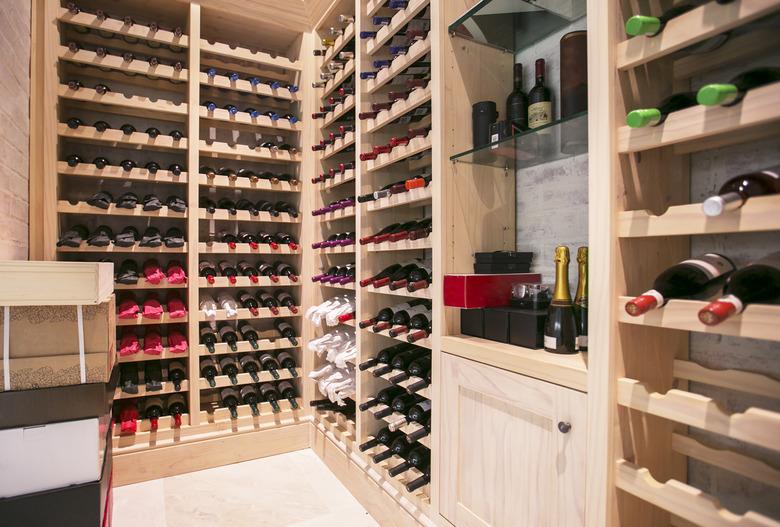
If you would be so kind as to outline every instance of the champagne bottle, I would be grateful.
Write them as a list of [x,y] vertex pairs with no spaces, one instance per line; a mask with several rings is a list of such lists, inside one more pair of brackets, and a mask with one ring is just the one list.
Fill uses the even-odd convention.
[[570,259],[568,247],[564,246],[558,246],[555,251],[556,276],[553,297],[548,310],[544,331],[544,349],[550,352],[564,354],[576,353],[575,347],[576,333],[576,322],[569,288],[568,269]]
[[552,100],[551,91],[544,85],[545,69],[545,59],[537,59],[535,64],[536,84],[531,90],[528,95],[528,103],[527,118],[528,128],[534,129],[551,123],[553,119]]
[[680,92],[672,95],[663,100],[657,107],[637,109],[633,110],[626,115],[626,124],[632,128],[639,128],[649,126],[657,126],[663,123],[670,113],[697,105],[696,92]]
[[632,316],[639,316],[652,309],[661,308],[671,299],[677,298],[696,299],[704,299],[716,293],[734,270],[734,264],[725,256],[715,253],[707,253],[701,256],[685,260],[668,268],[656,277],[653,284],[653,288],[627,302],[625,308],[627,313]]
[[780,252],[775,252],[743,268],[734,271],[728,278],[724,286],[722,297],[710,303],[699,311],[698,316],[701,322],[710,326],[714,326],[743,311],[748,304],[763,303],[776,304],[780,302]]
[[780,68],[761,67],[747,71],[731,79],[729,83],[719,84],[708,84],[699,89],[697,96],[697,101],[701,104],[707,106],[713,106],[717,105],[728,106],[738,104],[744,97],[747,91],[756,88],[772,83],[780,81]]
[[588,266],[588,247],[579,247],[577,252],[578,272],[578,284],[574,301],[574,312],[577,328],[577,334],[575,342],[575,350],[583,352],[588,350],[588,288],[587,284]]
[[780,193],[780,166],[769,169],[740,175],[728,180],[718,191],[718,195],[707,198],[702,205],[703,212],[708,216],[719,216],[728,211],[733,211],[742,207],[749,198],[760,196]]

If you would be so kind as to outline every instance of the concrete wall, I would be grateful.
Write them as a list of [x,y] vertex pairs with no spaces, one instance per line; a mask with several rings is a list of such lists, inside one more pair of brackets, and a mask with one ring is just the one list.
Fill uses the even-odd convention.
[[0,16],[0,67],[0,259],[28,259],[29,157],[29,103],[30,81],[30,38],[31,4],[29,0],[3,0]]

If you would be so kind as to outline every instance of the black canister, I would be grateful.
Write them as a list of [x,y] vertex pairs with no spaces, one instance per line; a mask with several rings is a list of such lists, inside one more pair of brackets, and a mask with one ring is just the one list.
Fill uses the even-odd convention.
[[473,105],[472,110],[472,121],[473,145],[475,149],[490,143],[490,126],[497,121],[498,115],[496,103],[492,101],[481,101]]

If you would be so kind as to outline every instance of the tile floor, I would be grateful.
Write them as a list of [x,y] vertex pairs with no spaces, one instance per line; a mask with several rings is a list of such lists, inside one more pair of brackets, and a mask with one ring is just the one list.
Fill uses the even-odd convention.
[[375,521],[310,449],[299,451],[118,488],[114,489],[113,527],[219,527],[380,527]]

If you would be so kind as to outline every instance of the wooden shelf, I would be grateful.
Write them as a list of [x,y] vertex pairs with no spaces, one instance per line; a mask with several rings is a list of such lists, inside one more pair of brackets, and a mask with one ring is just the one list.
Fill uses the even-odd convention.
[[117,352],[117,363],[132,363],[159,360],[176,360],[180,359],[184,362],[186,362],[189,356],[188,351],[180,352],[171,352],[169,347],[164,347],[162,353],[158,355],[144,353],[142,345],[141,350],[134,354],[121,356]]
[[226,343],[215,343],[215,353],[209,353],[205,345],[199,344],[197,348],[199,356],[211,356],[240,353],[263,351],[282,350],[300,348],[300,346],[294,346],[286,339],[279,338],[274,341],[263,339],[257,341],[259,349],[255,350],[248,341],[237,341],[237,351],[232,351]]
[[84,242],[78,248],[68,247],[58,247],[57,251],[62,253],[71,252],[79,252],[132,253],[175,253],[182,254],[187,252],[187,245],[185,241],[184,247],[170,248],[163,245],[159,247],[142,247],[136,243],[133,247],[121,247],[111,244],[105,247],[91,246]]
[[324,129],[330,126],[349,111],[355,108],[355,95],[347,95],[343,103],[339,103],[333,111],[327,113],[320,128]]
[[[703,148],[710,148],[727,144],[742,142],[752,137],[753,129],[780,121],[780,108],[776,103],[780,96],[780,82],[748,91],[741,103],[728,107],[707,107],[699,105],[669,114],[666,120],[660,125],[634,129],[623,125],[617,130],[618,152],[622,154],[647,150],[674,145],[678,153],[688,153]],[[716,137],[718,142],[713,142]]]
[[407,99],[402,99],[395,102],[390,109],[379,112],[376,118],[366,120],[366,133],[374,133],[403,116],[413,111],[425,103],[430,101],[432,97],[432,91],[430,86],[423,89],[416,89],[412,91]]
[[442,337],[442,351],[465,358],[584,392],[587,392],[587,354],[582,353],[570,355],[554,354],[541,349],[536,350],[464,335]]
[[228,90],[243,93],[256,95],[260,97],[270,97],[286,101],[295,102],[300,102],[300,97],[299,92],[290,92],[288,88],[281,87],[274,90],[270,85],[264,83],[258,84],[253,86],[248,80],[239,79],[235,81],[231,81],[228,76],[216,75],[210,78],[206,72],[199,72],[199,81],[202,86],[208,86],[224,90]]
[[199,219],[204,220],[234,221],[264,223],[279,223],[292,224],[301,223],[300,216],[296,218],[287,213],[282,213],[277,217],[272,216],[268,211],[259,211],[257,216],[253,216],[250,211],[244,210],[237,210],[235,215],[231,215],[227,209],[218,209],[212,214],[208,213],[206,208],[198,209],[199,215]]
[[[217,42],[211,42],[205,39],[200,39],[200,48],[202,53],[228,58],[234,60],[239,60],[262,66],[269,66],[285,70],[302,71],[302,64],[298,61],[292,61],[286,57],[278,56],[273,56],[268,53],[260,51],[253,51],[244,47],[232,47],[228,44]],[[226,63],[225,68],[230,69],[232,63]]]
[[776,0],[738,0],[731,4],[709,3],[675,17],[665,25],[662,35],[657,38],[651,38],[641,35],[618,43],[617,48],[616,65],[619,70],[626,70],[669,55],[682,49],[751,22],[780,9],[780,2]]
[[677,359],[674,363],[673,374],[675,378],[688,380],[752,394],[758,395],[769,398],[780,398],[780,380],[764,374],[732,369],[710,369],[695,362]]
[[188,48],[189,40],[187,35],[176,36],[174,32],[162,29],[153,32],[148,26],[136,23],[129,26],[122,20],[114,18],[107,18],[101,21],[94,14],[83,12],[72,14],[65,8],[59,8],[59,20],[66,23],[89,28],[93,30],[114,33],[118,35],[137,38],[143,40],[184,48]]
[[226,143],[214,142],[208,145],[205,140],[200,140],[199,150],[202,157],[220,158],[240,160],[255,160],[278,163],[300,163],[301,159],[300,153],[291,154],[289,151],[273,151],[267,148],[253,148],[247,145],[230,145]]
[[95,165],[87,163],[80,163],[75,167],[71,167],[64,161],[57,161],[57,168],[58,174],[62,175],[108,179],[112,179],[140,181],[159,183],[186,184],[188,176],[186,172],[182,172],[178,177],[168,170],[159,170],[156,174],[152,174],[144,168],[134,168],[129,171],[124,171],[122,167],[118,166],[107,166],[102,169],[98,169]]
[[354,218],[356,215],[356,207],[346,207],[348,208],[340,209],[317,216],[314,216],[315,221],[321,223],[340,220]]
[[300,317],[302,313],[293,314],[286,306],[279,309],[279,314],[273,314],[269,308],[258,308],[258,315],[253,315],[248,308],[237,308],[238,314],[235,316],[228,316],[226,310],[221,309],[217,310],[217,315],[213,318],[209,318],[201,310],[199,313],[199,322],[218,321],[245,320],[254,320],[276,318],[285,318]]
[[133,319],[124,319],[116,318],[116,326],[128,326],[149,325],[172,324],[188,323],[188,316],[186,315],[180,318],[171,318],[169,312],[164,312],[160,318],[149,318],[141,316]]
[[366,16],[370,17],[377,13],[382,7],[386,4],[387,0],[368,0],[366,3],[366,9],[367,13]]
[[187,217],[187,212],[178,212],[170,210],[167,206],[163,206],[160,210],[154,211],[144,211],[141,203],[132,209],[120,208],[114,204],[110,204],[108,209],[103,209],[90,205],[85,202],[80,202],[73,204],[66,200],[58,200],[57,212],[65,214],[88,214],[93,215],[116,216],[151,217],[152,218],[174,218],[183,219]]
[[780,315],[780,305],[774,305],[756,304],[748,305],[742,314],[734,316],[715,326],[708,326],[700,322],[697,312],[709,302],[689,300],[670,300],[663,308],[654,310],[637,317],[630,316],[625,310],[625,304],[633,297],[625,296],[620,296],[617,307],[618,311],[617,316],[619,322],[633,324],[715,334],[728,335],[762,339],[774,341],[780,341],[780,333],[777,326]]
[[356,252],[355,245],[331,247],[329,248],[313,249],[314,254],[324,255],[331,254],[355,254]]
[[618,218],[618,228],[619,236],[624,238],[662,236],[687,235],[780,230],[780,194],[751,198],[738,210],[727,212],[720,216],[712,217],[704,215],[700,203],[670,207],[663,215],[657,216],[643,210],[620,212]]
[[655,479],[647,468],[639,467],[622,458],[616,462],[615,485],[620,489],[689,521],[696,525],[705,525],[709,527],[777,527],[780,523],[772,519],[752,511],[740,515],[723,508],[718,500],[696,488],[671,478],[663,484]]
[[[206,378],[199,378],[199,388],[202,390],[215,389],[233,386],[238,386],[250,384],[256,384],[249,373],[239,373],[237,376],[237,384],[233,385],[227,375],[219,375],[214,378],[217,387],[211,387]],[[278,369],[279,379],[275,379],[269,371],[261,371],[256,374],[260,383],[267,382],[273,382],[279,380],[288,380],[301,378],[302,368],[296,368],[297,376],[294,378],[286,368]]]
[[430,237],[414,240],[401,240],[397,242],[382,242],[378,244],[371,243],[366,245],[368,252],[402,251],[409,250],[432,250],[432,241]]
[[249,178],[241,177],[232,182],[228,176],[216,175],[210,180],[206,174],[198,174],[199,182],[200,185],[218,188],[224,188],[246,190],[256,190],[280,192],[286,192],[301,193],[300,185],[293,185],[288,182],[281,182],[274,184],[267,180],[259,180],[253,183]]
[[428,187],[418,188],[398,194],[393,194],[381,199],[366,203],[366,210],[370,212],[375,211],[384,210],[396,207],[407,206],[424,206],[432,201],[432,189],[429,185]]
[[353,132],[349,132],[342,138],[336,139],[332,145],[328,145],[321,153],[320,160],[324,161],[342,152],[349,147],[355,144],[355,135]]
[[237,125],[251,129],[267,129],[279,132],[300,132],[302,129],[300,121],[292,125],[288,119],[280,119],[273,121],[270,117],[263,115],[254,118],[249,114],[243,111],[240,111],[232,116],[228,110],[220,108],[210,111],[202,105],[199,110],[200,118],[202,119],[230,124],[234,129]]
[[350,59],[345,65],[343,69],[336,73],[334,77],[325,84],[319,96],[322,99],[326,98],[338,88],[346,80],[353,74],[355,73],[355,63],[354,59]]
[[418,298],[431,299],[432,297],[431,289],[429,288],[418,290],[419,291],[410,292],[405,288],[394,290],[390,290],[388,285],[377,289],[372,286],[362,288],[363,291],[374,294],[381,294],[399,296],[410,298]]
[[157,396],[175,393],[187,393],[189,386],[189,381],[184,379],[181,383],[181,389],[176,391],[172,382],[166,381],[162,381],[162,390],[152,391],[147,391],[144,383],[138,383],[138,394],[127,393],[122,391],[118,386],[115,391],[114,400],[125,399],[129,399],[150,396]]
[[676,389],[671,389],[664,394],[650,391],[645,384],[637,380],[628,378],[619,378],[617,389],[617,400],[620,405],[690,426],[750,443],[776,451],[780,450],[780,445],[776,440],[780,431],[780,414],[759,408],[751,407],[744,412],[730,414],[723,410],[715,400],[705,396]]
[[171,80],[185,83],[188,78],[188,69],[183,69],[177,72],[172,66],[161,64],[154,67],[148,62],[142,60],[136,59],[130,62],[124,61],[123,57],[115,55],[107,55],[101,58],[94,52],[86,50],[79,50],[75,52],[71,52],[67,46],[60,46],[58,56],[60,60],[102,68],[107,68],[119,71],[145,75],[150,77]]
[[392,18],[390,24],[381,27],[376,36],[366,41],[365,50],[367,55],[371,56],[381,49],[397,32],[403,28],[420,12],[429,5],[429,0],[411,0],[405,9],[399,10]]
[[327,65],[351,42],[355,40],[355,27],[354,23],[349,23],[344,29],[342,34],[335,39],[333,46],[329,47],[322,59],[322,63],[320,65],[320,71],[327,71]]
[[382,169],[432,148],[432,135],[430,132],[426,137],[414,137],[407,145],[395,147],[391,152],[384,154],[380,154],[376,159],[363,162],[363,167],[366,172],[374,172]]
[[272,255],[300,254],[300,248],[296,250],[290,249],[288,245],[280,245],[278,250],[274,250],[265,244],[261,245],[258,249],[252,249],[248,243],[238,243],[235,249],[230,249],[227,243],[213,242],[215,243],[200,242],[198,250],[202,254],[241,254]]
[[236,276],[236,284],[231,284],[228,277],[219,276],[214,278],[214,284],[209,284],[206,278],[202,277],[198,277],[198,288],[240,288],[263,287],[294,287],[302,285],[300,281],[294,282],[288,277],[284,276],[280,276],[278,282],[273,282],[270,277],[264,276],[257,276],[258,282],[256,283],[252,282],[248,276]]
[[[406,335],[408,334],[403,334],[396,337],[391,337],[389,334],[389,329],[378,332],[374,332],[370,327],[361,330],[368,334],[379,335],[399,341],[403,342],[407,342]],[[428,349],[432,349],[432,340],[428,337],[417,341],[413,343],[414,345]]]
[[355,285],[354,283],[344,284],[345,285],[337,284],[332,284],[316,283],[322,287],[327,287],[354,291],[355,289]]
[[108,92],[102,95],[93,89],[85,87],[73,90],[66,85],[60,84],[58,88],[58,96],[64,99],[98,105],[102,107],[114,107],[118,112],[150,118],[168,119],[174,116],[174,120],[183,122],[188,114],[187,104],[158,98],[152,99],[148,97],[133,95],[127,95],[117,92]]
[[168,289],[187,289],[187,283],[177,284],[172,284],[166,281],[163,281],[157,284],[150,283],[144,278],[140,278],[136,284],[123,284],[115,283],[114,288],[116,290],[145,290]]
[[401,55],[395,58],[389,67],[381,70],[374,79],[363,80],[365,92],[371,95],[393,80],[395,77],[403,72],[410,66],[428,54],[431,50],[431,35],[429,34],[425,39],[415,42],[409,49],[405,55]]
[[86,143],[99,144],[114,147],[123,147],[138,150],[183,151],[187,149],[187,137],[176,142],[172,137],[165,135],[160,135],[153,139],[148,134],[141,132],[135,132],[129,135],[124,134],[120,129],[109,129],[100,133],[95,127],[81,125],[76,129],[71,129],[64,123],[58,123],[57,128],[59,136],[67,139],[78,140]]
[[324,183],[316,184],[319,190],[323,190],[326,191],[342,185],[356,180],[355,171],[353,170],[348,170],[343,174],[338,174],[332,179]]

